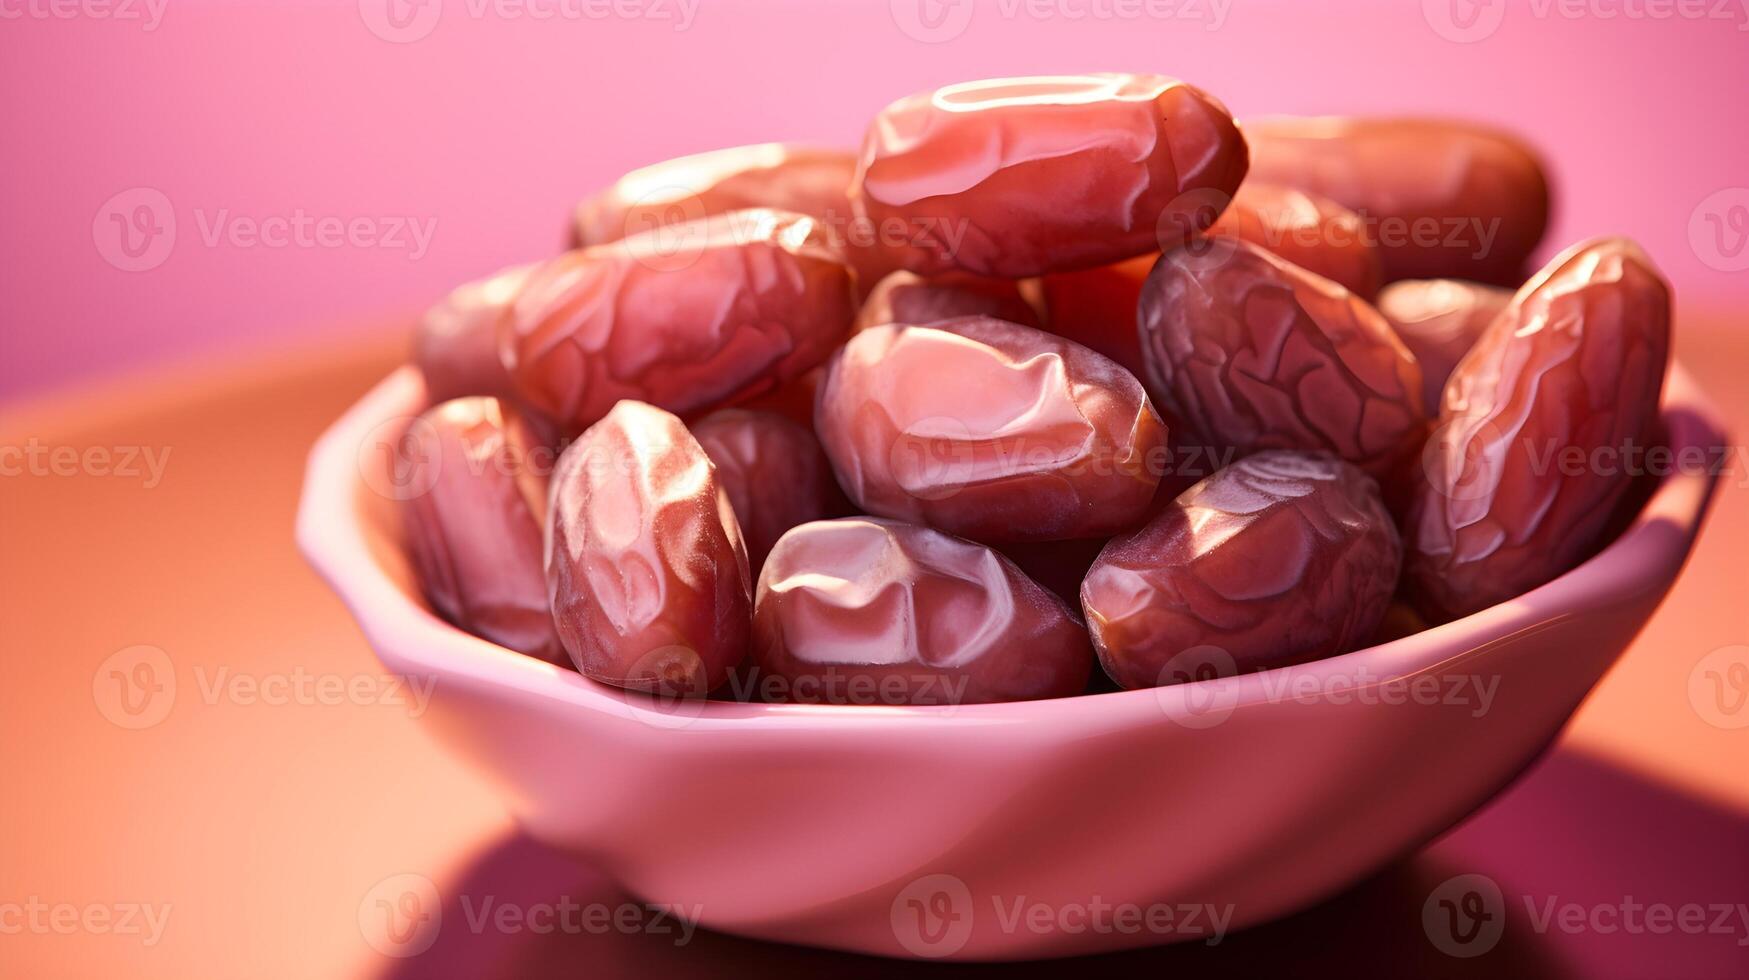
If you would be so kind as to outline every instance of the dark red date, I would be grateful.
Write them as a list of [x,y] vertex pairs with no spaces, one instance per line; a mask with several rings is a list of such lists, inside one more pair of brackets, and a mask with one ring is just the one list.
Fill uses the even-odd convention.
[[541,552],[548,482],[556,452],[516,410],[492,397],[470,397],[444,402],[418,417],[397,449],[395,486],[405,491],[401,506],[407,550],[424,593],[440,616],[468,632],[517,651],[563,666],[569,662],[558,638],[548,604]]
[[1094,74],[989,80],[953,85],[897,101],[878,114],[867,134],[851,194],[899,266],[928,275],[952,270],[1012,279],[1107,264],[1174,244],[1214,220],[1206,201],[1229,199],[1246,173],[1247,146],[1228,110],[1210,95],[1175,79],[1149,74]]
[[1634,479],[1633,453],[1650,447],[1657,435],[1659,397],[1668,361],[1671,299],[1668,285],[1640,247],[1624,238],[1585,241],[1565,251],[1525,285],[1483,334],[1447,381],[1438,426],[1424,456],[1425,472],[1407,528],[1410,544],[1407,585],[1419,611],[1434,623],[1456,618],[1520,595],[1571,569],[1595,551]]
[[800,525],[783,537],[771,553],[759,582],[752,657],[763,677],[756,686],[767,700],[862,704],[949,705],[1071,696],[1084,691],[1093,660],[1087,634],[1072,609],[990,548],[921,526],[871,518],[851,518]]
[[685,416],[768,391],[820,364],[847,332],[854,314],[853,275],[837,252],[826,246],[816,220],[787,212],[756,210],[735,212],[562,255],[533,271],[500,327],[500,352],[521,398],[573,430],[592,424],[620,399],[637,399]]
[[1386,281],[1449,277],[1515,286],[1523,278],[1525,262],[1543,237],[1549,213],[1549,188],[1538,157],[1516,138],[1485,127],[1443,120],[1412,118],[1277,118],[1247,121],[1243,128],[1252,148],[1252,178],[1295,187],[1333,199],[1361,215],[1371,236],[1378,242]]
[[1385,481],[1408,469],[1427,431],[1420,373],[1414,359],[1379,312],[1335,283],[1310,274],[1248,241],[1222,239],[1194,243],[1166,254],[1147,279],[1140,302],[1139,326],[1147,372],[1144,380],[1182,445],[1245,455],[1265,449],[1295,449],[1332,452]]
[[1267,451],[1242,459],[1189,489],[1146,526],[1109,543],[1084,579],[1080,597],[1095,646],[1107,674],[1126,689],[1152,687],[1193,679],[1197,673],[1234,674],[1300,663],[1345,652],[1373,634],[1387,610],[1402,563],[1402,544],[1375,481],[1350,464],[1322,453]]
[[842,487],[857,505],[870,513],[922,523],[981,541],[1042,541],[1107,535],[1142,520],[1158,482],[1167,432],[1139,384],[1126,370],[1095,352],[1051,334],[991,318],[971,317],[923,326],[885,325],[859,332],[830,362],[817,407],[816,427]]
[[644,403],[623,400],[564,451],[553,478],[546,566],[548,592],[559,635],[579,670],[589,677],[619,687],[681,697],[699,697],[723,682],[745,655],[750,629],[751,579],[741,530],[713,463],[677,417]]

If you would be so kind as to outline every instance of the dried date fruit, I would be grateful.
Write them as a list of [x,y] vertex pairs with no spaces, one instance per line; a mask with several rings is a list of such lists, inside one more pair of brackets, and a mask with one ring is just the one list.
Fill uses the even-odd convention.
[[876,518],[849,518],[801,525],[784,536],[772,551],[759,582],[754,624],[753,661],[764,676],[756,686],[766,700],[861,704],[962,704],[1071,696],[1084,691],[1093,662],[1087,634],[1072,609],[990,548],[924,527]]
[[548,592],[559,635],[580,672],[617,687],[696,698],[722,683],[745,655],[750,628],[751,580],[742,533],[713,463],[677,417],[652,406],[627,399],[582,434],[561,456],[551,485],[546,567]]
[[1082,607],[1101,662],[1109,676],[1129,690],[1188,680],[1186,668],[1215,668],[1215,674],[1240,673],[1296,664],[1345,652],[1374,633],[1390,603],[1402,561],[1402,544],[1375,481],[1350,464],[1324,453],[1266,451],[1242,459],[1189,489],[1142,529],[1114,539],[1099,556],[1081,586]]
[[516,295],[534,266],[521,266],[503,270],[493,276],[459,286],[425,313],[415,333],[413,358],[425,378],[428,397],[434,402],[475,395],[509,396],[513,388],[498,353],[497,323]]
[[1174,79],[1152,74],[1094,74],[986,80],[953,85],[897,101],[879,113],[867,133],[852,190],[853,201],[899,266],[927,275],[956,270],[983,276],[1018,278],[1101,265],[1157,250],[1207,226],[1215,215],[1206,203],[1230,198],[1246,173],[1246,143],[1226,107],[1206,93]]
[[1407,585],[1419,612],[1435,623],[1468,614],[1527,592],[1574,567],[1595,551],[1636,475],[1635,453],[1643,454],[1657,436],[1659,398],[1669,355],[1670,288],[1639,245],[1618,237],[1581,242],[1564,252],[1522,287],[1455,369],[1445,388],[1438,426],[1424,456],[1425,477],[1406,528],[1410,539]]
[[1452,370],[1497,315],[1509,304],[1513,294],[1510,290],[1469,282],[1444,279],[1440,280],[1406,280],[1391,284],[1380,293],[1377,306],[1415,357],[1423,374],[1424,405],[1430,418],[1438,416],[1443,388]]
[[770,391],[821,363],[846,333],[854,313],[851,272],[837,253],[825,245],[816,220],[787,212],[752,210],[734,212],[562,255],[534,269],[499,327],[500,352],[520,398],[575,430],[593,423],[622,398],[644,401],[679,414],[691,414]]
[[848,194],[858,158],[851,152],[793,144],[767,143],[709,151],[654,164],[628,173],[610,187],[578,205],[573,226],[572,247],[603,244],[646,232],[671,229],[688,222],[737,210],[767,208],[803,214],[819,220],[828,241],[843,251],[858,274],[862,290],[870,289],[889,268],[878,251],[872,232],[854,218]]
[[1138,313],[1148,387],[1182,445],[1242,456],[1265,449],[1327,450],[1361,467],[1382,482],[1394,483],[1419,451],[1427,428],[1420,373],[1414,359],[1378,311],[1330,280],[1310,274],[1250,242],[1228,239],[1222,244],[1194,243],[1165,254],[1145,283]]
[[1111,360],[1060,337],[988,317],[970,317],[923,326],[883,325],[859,333],[832,358],[820,395],[815,426],[843,489],[860,508],[873,514],[917,522],[981,541],[1042,541],[1107,535],[1142,520],[1158,482],[1167,431],[1135,378]]
[[1520,283],[1526,261],[1544,234],[1549,214],[1549,189],[1541,163],[1530,149],[1512,136],[1481,126],[1424,118],[1326,118],[1276,118],[1247,121],[1243,127],[1252,152],[1251,171],[1253,179],[1291,186],[1328,197],[1359,213],[1380,249],[1385,280],[1451,277],[1508,285]]
[[848,506],[833,477],[830,466],[812,430],[775,413],[724,408],[689,425],[693,435],[716,467],[718,478],[734,508],[747,548],[750,566],[755,577],[776,540],[794,526],[847,513]]
[[395,486],[404,489],[401,507],[407,552],[424,594],[440,617],[469,632],[506,647],[562,666],[569,663],[556,633],[548,603],[542,554],[547,485],[556,453],[522,415],[495,397],[469,397],[443,402],[419,416],[397,448]]
[[858,312],[854,330],[891,323],[919,325],[966,316],[984,315],[1036,328],[1041,327],[1037,313],[1023,295],[1016,281],[955,274],[926,278],[901,270],[888,275],[871,291]]
[[1207,233],[1211,235],[1230,235],[1253,243],[1308,271],[1333,280],[1358,296],[1370,300],[1378,293],[1382,273],[1378,249],[1368,236],[1359,215],[1332,200],[1290,187],[1247,179]]

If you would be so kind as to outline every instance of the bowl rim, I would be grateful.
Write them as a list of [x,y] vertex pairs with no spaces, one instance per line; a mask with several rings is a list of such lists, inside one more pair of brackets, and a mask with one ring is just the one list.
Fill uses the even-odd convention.
[[[659,729],[765,731],[876,726],[890,732],[902,716],[908,725],[1036,724],[1043,720],[1100,730],[1135,719],[1173,717],[1193,727],[1212,704],[1224,712],[1284,699],[1282,691],[1358,692],[1450,668],[1467,659],[1481,657],[1513,640],[1654,588],[1668,589],[1686,558],[1718,482],[1717,466],[1696,473],[1677,467],[1660,481],[1628,526],[1598,553],[1565,574],[1506,602],[1408,636],[1306,663],[1170,686],[1027,701],[929,706],[800,704],[702,700],[667,706],[642,693],[628,692],[478,638],[440,619],[393,580],[371,552],[360,494],[366,494],[363,451],[390,426],[408,425],[428,401],[418,368],[405,364],[383,379],[326,429],[310,450],[296,520],[295,541],[305,557],[348,607],[376,654],[390,669],[519,692]],[[1672,451],[1723,446],[1728,441],[1716,410],[1679,364],[1671,362],[1660,413]]]

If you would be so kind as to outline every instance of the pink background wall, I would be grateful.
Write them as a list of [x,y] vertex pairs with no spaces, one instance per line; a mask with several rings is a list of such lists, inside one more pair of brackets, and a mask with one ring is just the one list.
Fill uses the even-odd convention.
[[[236,5],[143,0],[0,0],[0,174],[0,398],[213,351],[309,342],[419,307],[457,280],[554,249],[573,198],[629,168],[681,153],[776,138],[854,143],[871,112],[907,92],[969,77],[1103,69],[1154,70],[1185,77],[1217,93],[1239,114],[1418,111],[1474,116],[1514,126],[1543,148],[1559,180],[1555,243],[1610,230],[1640,237],[1693,304],[1739,301],[1749,294],[1749,253],[1735,227],[1749,234],[1749,3],[1706,1],[1693,18],[1667,0],[1561,0],[1349,0],[946,0],[412,0],[404,33],[385,19],[385,0]],[[333,239],[271,247],[253,240],[250,221],[334,218]],[[175,228],[138,257],[127,254],[112,213],[131,224],[131,246],[144,242],[139,227]],[[406,221],[432,234],[422,252]]]

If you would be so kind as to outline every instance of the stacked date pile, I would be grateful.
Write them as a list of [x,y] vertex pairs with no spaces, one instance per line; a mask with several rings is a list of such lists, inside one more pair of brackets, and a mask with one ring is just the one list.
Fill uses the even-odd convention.
[[1548,215],[1548,190],[1537,160],[1513,138],[1465,125],[1412,119],[1235,121],[1219,101],[1183,82],[1150,74],[975,81],[905,98],[875,118],[859,155],[772,144],[706,153],[638,170],[578,207],[570,252],[460,288],[426,316],[415,352],[434,404],[403,441],[402,484],[431,488],[405,503],[409,549],[426,595],[441,616],[478,635],[622,688],[670,694],[860,704],[930,704],[1042,698],[1296,664],[1481,610],[1542,584],[1587,559],[1633,502],[1627,477],[1549,465],[1564,454],[1653,442],[1668,346],[1669,290],[1648,258],[1627,239],[1583,241],[1525,280]]

